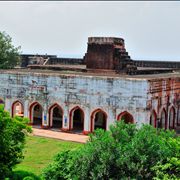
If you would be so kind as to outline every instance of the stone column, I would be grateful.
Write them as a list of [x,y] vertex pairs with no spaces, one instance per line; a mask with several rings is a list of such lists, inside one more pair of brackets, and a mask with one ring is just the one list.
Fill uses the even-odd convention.
[[84,127],[83,134],[87,135],[88,134],[90,133],[90,128],[91,122],[89,121],[91,121],[89,109],[86,107],[84,111]]
[[27,99],[24,103],[24,108],[23,106],[24,110],[24,117],[29,118],[29,113],[30,115],[29,108],[29,104]]
[[107,112],[107,120],[106,124],[107,122],[106,130],[109,130],[110,125],[114,124],[116,120],[116,112],[113,112],[113,109],[109,109]]
[[4,109],[10,113],[10,116],[12,114],[11,101],[10,99],[6,98],[5,101],[5,105]]
[[47,104],[44,104],[43,107],[42,120],[42,128],[46,128],[44,129],[49,128],[49,120],[48,113]]
[[68,131],[69,129],[69,113],[68,108],[66,105],[64,108],[64,112],[62,122],[63,120],[62,125],[62,129],[60,130],[64,131]]

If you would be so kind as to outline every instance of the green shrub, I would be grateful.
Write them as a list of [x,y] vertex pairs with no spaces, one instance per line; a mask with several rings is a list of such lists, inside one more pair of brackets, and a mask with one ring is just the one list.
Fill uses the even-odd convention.
[[26,125],[27,123],[27,119],[22,118],[18,117],[11,118],[8,112],[4,111],[4,110],[3,106],[0,106],[0,154],[0,179],[5,179],[3,178],[7,177],[12,174],[12,169],[16,164],[20,162],[23,157],[23,155],[22,151],[25,143],[25,139],[27,132],[31,132],[31,128]]
[[151,169],[155,171],[156,175],[153,179],[156,180],[165,179],[163,180],[174,179],[180,179],[180,137],[175,138],[177,139],[170,138],[172,139],[169,139],[169,143],[174,147],[174,153],[173,157],[169,158],[168,157],[165,161],[161,161],[156,164],[153,168]]
[[41,178],[32,173],[27,171],[20,170],[18,171],[14,171],[10,177],[8,178],[11,180],[41,180]]
[[46,168],[44,170],[42,175],[44,179],[49,180],[55,180],[62,179],[60,180],[67,179],[71,179],[71,173],[73,166],[74,158],[75,156],[74,151],[71,151],[67,150],[69,151],[65,151],[56,155],[54,159],[54,162],[51,164]]
[[28,177],[23,178],[23,180],[36,180],[32,177],[30,176],[26,176]]
[[105,131],[101,129],[96,130],[93,134],[90,135],[90,139],[82,148],[72,152],[71,151],[60,153],[53,163],[46,168],[43,174],[44,179],[49,180],[48,176],[51,177],[51,180],[66,179],[77,179],[84,180],[91,179],[95,180],[124,179],[151,179],[156,176],[156,170],[152,168],[156,166],[159,163],[167,161],[167,158],[172,158],[175,154],[179,154],[178,148],[174,148],[175,143],[171,141],[175,139],[179,142],[174,132],[166,131],[158,129],[158,130],[148,125],[143,125],[141,128],[137,129],[136,125],[132,124],[126,124],[122,121],[116,123],[110,127],[110,131]]

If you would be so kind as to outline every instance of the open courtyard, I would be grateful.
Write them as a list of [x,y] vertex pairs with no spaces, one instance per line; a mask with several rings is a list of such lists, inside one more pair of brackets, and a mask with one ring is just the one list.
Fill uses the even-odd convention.
[[27,140],[24,151],[24,156],[25,156],[23,160],[20,164],[18,164],[14,170],[15,171],[23,171],[24,173],[29,172],[27,173],[32,173],[35,175],[39,176],[41,173],[43,168],[45,168],[49,163],[53,161],[53,157],[59,152],[66,150],[71,150],[79,147],[83,145],[80,143],[71,142],[54,139],[44,137],[40,137],[31,135],[27,137]]

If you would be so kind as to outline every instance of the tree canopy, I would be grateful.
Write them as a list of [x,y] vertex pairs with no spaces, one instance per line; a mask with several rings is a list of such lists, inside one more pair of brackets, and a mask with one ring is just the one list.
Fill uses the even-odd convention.
[[10,69],[15,67],[15,66],[19,64],[20,60],[19,52],[20,48],[21,47],[14,47],[12,43],[12,39],[8,34],[4,32],[0,32],[0,69]]
[[4,180],[3,179],[10,176],[12,172],[12,168],[18,163],[20,162],[23,157],[23,155],[22,151],[25,143],[25,139],[27,132],[31,132],[31,128],[27,125],[28,119],[24,118],[18,117],[11,118],[9,112],[4,111],[3,105],[0,105],[0,179]]

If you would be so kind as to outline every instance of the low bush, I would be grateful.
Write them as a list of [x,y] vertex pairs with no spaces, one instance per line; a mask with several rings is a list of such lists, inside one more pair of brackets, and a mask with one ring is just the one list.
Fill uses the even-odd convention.
[[9,180],[41,180],[41,178],[30,172],[20,170],[18,171],[14,171],[10,177],[9,176]]
[[[67,179],[80,180],[78,179],[84,180],[91,179],[95,180],[124,179],[151,179],[157,177],[158,179],[158,175],[157,171],[162,169],[158,168],[158,164],[164,164],[169,159],[175,156],[179,160],[179,148],[174,148],[175,144],[179,143],[179,139],[174,132],[161,130],[159,128],[158,130],[148,125],[144,125],[139,129],[133,124],[126,124],[122,121],[121,121],[111,126],[109,131],[105,131],[101,129],[96,130],[93,134],[90,135],[90,141],[80,148],[74,151],[68,151],[58,154],[55,159],[53,163],[48,166],[44,171],[42,175],[44,179],[49,180]],[[177,174],[174,176],[177,177]]]
[[171,138],[170,137],[169,142],[174,148],[174,152],[173,157],[169,158],[168,158],[163,161],[158,162],[153,168],[152,166],[152,170],[154,170],[156,175],[153,179],[156,180],[160,180],[162,179],[167,180],[172,179],[177,180],[175,179],[180,179],[180,137],[175,138],[177,139]]

